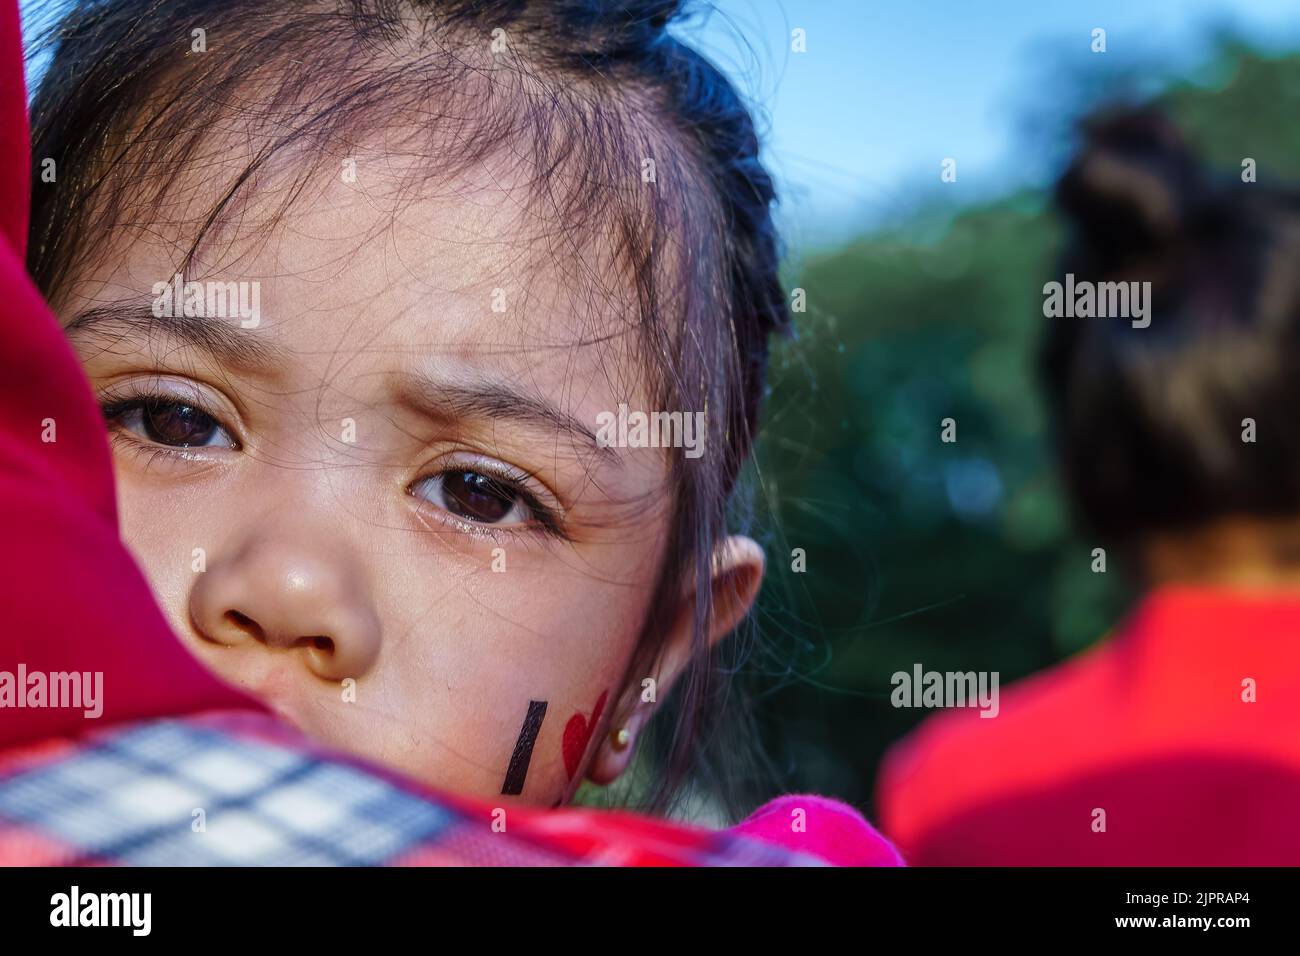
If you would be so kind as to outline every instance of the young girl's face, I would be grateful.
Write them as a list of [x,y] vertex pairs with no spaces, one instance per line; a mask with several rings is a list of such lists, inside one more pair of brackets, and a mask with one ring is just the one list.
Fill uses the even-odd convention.
[[569,796],[610,728],[642,726],[642,677],[670,683],[680,657],[622,687],[618,683],[645,621],[666,546],[671,496],[666,480],[669,449],[599,447],[594,434],[599,412],[648,407],[649,383],[632,361],[631,285],[559,234],[540,240],[520,190],[495,169],[420,191],[393,158],[359,151],[352,166],[317,174],[287,210],[274,176],[252,193],[229,225],[208,235],[187,282],[256,283],[233,289],[223,316],[167,315],[166,287],[198,224],[248,158],[235,148],[178,177],[170,199],[122,229],[57,306],[110,423],[123,532],[177,634],[217,674],[254,694],[311,736],[447,789],[478,795],[514,794],[543,805]]

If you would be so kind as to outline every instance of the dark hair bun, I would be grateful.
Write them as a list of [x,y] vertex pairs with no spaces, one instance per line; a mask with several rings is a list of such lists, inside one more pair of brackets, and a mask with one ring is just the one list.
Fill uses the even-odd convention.
[[1138,264],[1159,253],[1179,237],[1190,221],[1202,196],[1201,173],[1179,132],[1162,114],[1145,109],[1112,112],[1093,118],[1084,125],[1084,145],[1059,182],[1056,195],[1058,205],[1075,227],[1075,253],[1102,274]]
[[1141,302],[1141,322],[1133,312],[1105,317],[1048,317],[1040,362],[1063,474],[1077,513],[1092,532],[1107,540],[1130,541],[1155,533],[1190,529],[1222,517],[1300,516],[1300,431],[1293,420],[1300,401],[1300,288],[1294,264],[1300,260],[1300,207],[1292,184],[1243,181],[1238,170],[1215,170],[1198,162],[1172,124],[1154,110],[1130,110],[1102,114],[1084,127],[1084,144],[1057,187],[1057,201],[1074,230],[1054,279],[1129,291],[1128,303]]

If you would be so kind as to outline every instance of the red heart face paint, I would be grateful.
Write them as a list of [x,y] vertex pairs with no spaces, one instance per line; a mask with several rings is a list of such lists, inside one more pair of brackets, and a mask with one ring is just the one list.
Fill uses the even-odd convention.
[[608,690],[604,690],[600,695],[594,707],[589,721],[582,713],[575,714],[565,725],[562,741],[564,763],[568,777],[572,781],[581,764],[592,735],[599,721],[608,696]]

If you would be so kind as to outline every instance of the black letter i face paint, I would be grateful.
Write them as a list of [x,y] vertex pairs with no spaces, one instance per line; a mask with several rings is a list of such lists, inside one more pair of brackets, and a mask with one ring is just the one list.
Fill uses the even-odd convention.
[[518,795],[522,792],[533,749],[547,709],[547,701],[531,701],[513,752],[501,792],[506,795]]

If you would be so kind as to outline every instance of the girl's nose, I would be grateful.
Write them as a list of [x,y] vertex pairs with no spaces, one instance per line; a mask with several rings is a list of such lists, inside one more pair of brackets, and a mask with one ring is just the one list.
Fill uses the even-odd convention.
[[378,658],[382,630],[362,577],[346,556],[283,537],[262,537],[225,556],[209,555],[207,570],[199,573],[190,594],[190,614],[201,637],[215,644],[298,656],[315,675],[333,681],[363,676]]

